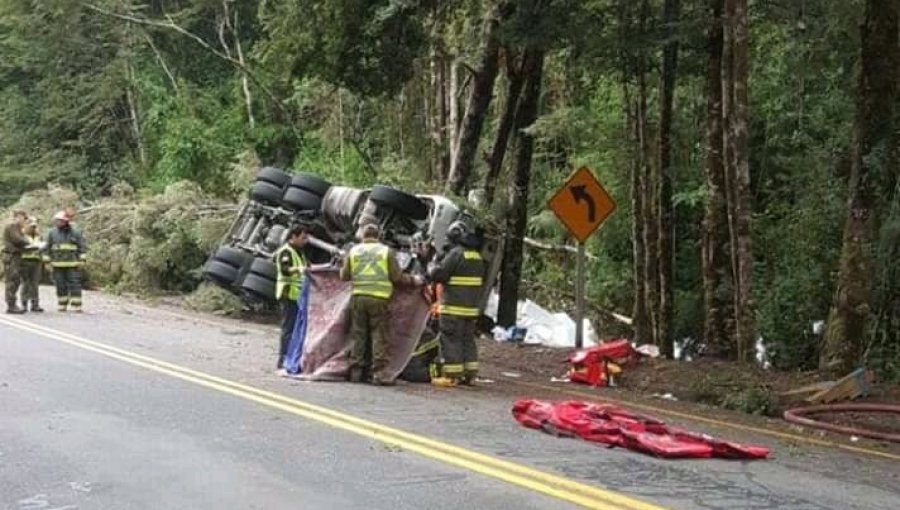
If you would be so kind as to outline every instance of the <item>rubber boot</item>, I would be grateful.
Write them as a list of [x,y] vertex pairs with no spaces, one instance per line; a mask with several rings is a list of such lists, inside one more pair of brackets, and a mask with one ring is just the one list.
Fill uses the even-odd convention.
[[8,302],[6,314],[11,314],[20,315],[26,313],[25,309],[19,307],[17,303],[9,303]]
[[40,307],[39,302],[35,300],[36,301],[32,301],[31,306],[31,312],[40,313],[44,312],[44,308]]

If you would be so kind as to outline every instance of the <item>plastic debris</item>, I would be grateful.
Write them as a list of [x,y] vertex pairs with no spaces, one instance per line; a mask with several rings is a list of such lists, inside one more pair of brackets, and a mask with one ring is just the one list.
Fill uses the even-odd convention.
[[641,415],[607,404],[593,404],[579,401],[553,402],[534,400],[518,400],[513,406],[512,415],[523,426],[544,431],[559,436],[578,437],[588,441],[650,454],[664,458],[699,458],[766,459],[771,451],[763,446],[746,445],[724,441],[710,436],[668,426],[663,422],[652,417]]
[[651,358],[658,358],[660,355],[660,351],[659,346],[647,344],[635,348],[635,351],[638,353]]
[[674,401],[678,401],[678,398],[676,397],[671,393],[659,394],[661,393],[655,393],[651,395],[652,398],[656,398],[664,400]]
[[512,378],[520,378],[521,374],[514,372],[502,372],[501,375],[505,377]]
[[[524,344],[533,345],[542,345],[559,348],[570,348],[575,347],[576,323],[567,313],[553,313],[530,300],[525,300],[518,303],[516,327],[525,330]],[[591,322],[585,318],[584,323],[584,347],[590,347],[598,344],[598,336]],[[484,313],[488,317],[496,321],[499,302],[499,295],[493,291],[489,296]],[[503,337],[494,333],[492,329],[496,341],[508,341],[498,339]]]
[[571,382],[569,378],[567,377],[551,377],[549,382],[556,383],[567,383]]

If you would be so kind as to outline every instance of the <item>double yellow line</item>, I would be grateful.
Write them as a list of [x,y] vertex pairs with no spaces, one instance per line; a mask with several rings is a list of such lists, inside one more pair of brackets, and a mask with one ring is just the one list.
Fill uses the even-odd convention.
[[112,346],[18,319],[0,317],[1,324],[149,370],[317,422],[386,444],[414,452],[426,457],[525,488],[561,500],[594,510],[664,510],[662,507],[522,465],[506,461],[426,437],[383,425],[330,409],[142,355]]

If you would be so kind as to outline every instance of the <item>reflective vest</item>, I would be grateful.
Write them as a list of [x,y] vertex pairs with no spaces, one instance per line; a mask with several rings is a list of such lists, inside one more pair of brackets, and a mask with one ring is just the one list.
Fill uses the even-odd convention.
[[[21,259],[24,261],[41,261],[41,254],[39,250],[35,248],[29,248],[22,252]],[[31,245],[40,241],[40,236],[31,236],[26,234],[24,239],[28,240]]]
[[45,261],[50,263],[53,268],[67,269],[80,267],[86,257],[83,240],[79,232],[71,228],[66,230],[54,228],[47,234],[47,251],[44,257]]
[[479,314],[478,306],[483,286],[484,260],[477,250],[465,250],[460,261],[448,280],[443,286],[440,310],[440,315],[468,318],[477,318]]
[[[299,299],[301,289],[303,281],[303,269],[306,265],[302,257],[291,245],[286,243],[282,248],[275,252],[274,256],[277,272],[275,295],[275,299],[278,300],[283,298],[295,301]],[[300,272],[295,274],[285,275],[283,269],[281,262],[281,254],[286,251],[290,253],[291,261],[290,267],[297,267],[301,268]]]
[[381,243],[364,243],[354,246],[349,253],[352,287],[352,296],[366,296],[384,299],[390,299],[393,289],[393,285],[390,278],[389,269],[389,248]]

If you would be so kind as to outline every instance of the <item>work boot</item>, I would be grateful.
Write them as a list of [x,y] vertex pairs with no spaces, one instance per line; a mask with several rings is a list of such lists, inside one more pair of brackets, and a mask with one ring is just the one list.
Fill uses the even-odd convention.
[[373,376],[371,383],[376,386],[396,386],[396,380],[391,380],[383,379],[377,376]]
[[39,303],[37,301],[33,301],[31,305],[31,312],[40,313],[44,312],[44,309],[40,307]]
[[363,382],[364,378],[364,374],[362,368],[358,367],[352,367],[348,373],[348,381],[352,383],[359,383]]
[[433,386],[440,387],[453,387],[457,386],[457,380],[453,378],[443,377],[435,377],[437,378],[432,378],[431,383]]
[[6,313],[9,314],[18,314],[16,315],[25,314],[26,310],[20,307],[17,304],[13,303],[12,304],[8,304]]
[[68,306],[65,304],[59,304],[58,307],[58,312],[63,313],[67,312]]

